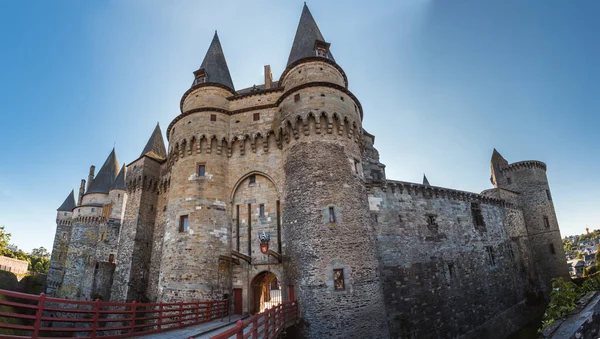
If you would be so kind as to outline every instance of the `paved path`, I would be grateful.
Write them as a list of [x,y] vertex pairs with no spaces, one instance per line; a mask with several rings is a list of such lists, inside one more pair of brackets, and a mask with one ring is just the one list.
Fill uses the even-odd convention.
[[[230,323],[228,317],[217,319],[210,322],[197,325],[194,325],[166,332],[134,337],[140,339],[187,339],[192,337],[204,339],[235,326],[236,321],[244,317],[240,315],[232,315]],[[214,331],[219,328],[218,332]]]

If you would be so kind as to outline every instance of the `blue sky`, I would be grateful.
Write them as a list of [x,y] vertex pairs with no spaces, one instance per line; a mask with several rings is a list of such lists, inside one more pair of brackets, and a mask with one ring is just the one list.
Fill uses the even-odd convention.
[[[545,161],[563,236],[583,232],[585,227],[600,228],[599,137],[600,49],[597,42],[599,2],[535,1],[339,1],[308,1],[308,5],[339,64],[346,70],[351,91],[359,98],[365,110],[364,127],[373,134],[389,179],[420,182],[425,172],[431,184],[476,192],[490,188],[489,160],[494,146],[511,162],[533,159]],[[56,208],[87,173],[90,164],[100,167],[115,143],[120,163],[133,161],[142,150],[157,121],[164,129],[179,112],[179,98],[188,88],[217,28],[236,89],[262,83],[262,66],[270,63],[275,79],[283,72],[302,8],[303,1],[30,1],[0,1],[0,66],[3,70],[0,85],[0,148],[0,221],[13,235],[13,242],[25,250],[40,246],[51,248],[55,229]]]

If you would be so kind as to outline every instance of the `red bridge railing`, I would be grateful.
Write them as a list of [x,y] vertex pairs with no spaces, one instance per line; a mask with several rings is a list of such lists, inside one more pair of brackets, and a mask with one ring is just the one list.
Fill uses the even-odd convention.
[[233,338],[237,339],[258,338],[275,338],[287,327],[296,323],[298,318],[298,309],[296,301],[288,301],[273,307],[253,316],[245,321],[239,320],[234,328],[230,329],[212,337],[209,339],[226,339]]
[[0,290],[0,338],[35,338],[33,339],[82,337],[93,338],[123,338],[166,331],[206,322],[228,315],[228,300],[202,301],[170,303],[120,303],[96,301],[81,301],[46,297],[44,293],[37,295],[26,294],[4,290]]

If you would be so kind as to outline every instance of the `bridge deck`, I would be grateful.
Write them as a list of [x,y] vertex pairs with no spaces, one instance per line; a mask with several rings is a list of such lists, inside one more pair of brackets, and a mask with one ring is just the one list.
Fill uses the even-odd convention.
[[220,332],[219,330],[225,330],[235,326],[235,323],[239,320],[244,318],[244,316],[238,315],[232,315],[230,323],[228,317],[219,318],[207,323],[200,324],[165,332],[152,334],[148,335],[138,336],[134,338],[143,339],[178,339],[199,338],[207,338]]

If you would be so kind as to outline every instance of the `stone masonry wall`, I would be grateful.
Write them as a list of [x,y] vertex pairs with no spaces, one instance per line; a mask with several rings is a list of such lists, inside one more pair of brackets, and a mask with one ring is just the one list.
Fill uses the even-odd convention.
[[[415,184],[388,182],[387,189],[373,187],[369,195],[369,206],[376,224],[377,242],[382,271],[386,307],[391,336],[395,338],[457,338],[474,332],[489,338],[503,338],[534,317],[536,312],[526,313],[528,308],[513,308],[516,304],[523,303],[530,288],[529,279],[530,256],[522,212],[499,201],[487,200],[473,194]],[[495,317],[508,311],[523,313],[513,315],[514,321],[504,326],[503,331],[488,332],[484,327],[493,325]],[[479,203],[485,225],[477,225],[473,219],[472,202]]]

